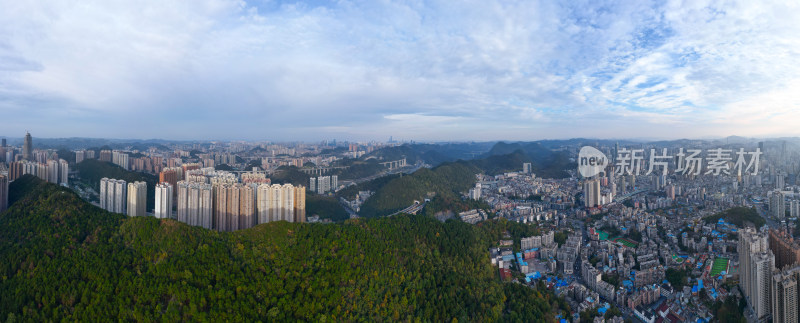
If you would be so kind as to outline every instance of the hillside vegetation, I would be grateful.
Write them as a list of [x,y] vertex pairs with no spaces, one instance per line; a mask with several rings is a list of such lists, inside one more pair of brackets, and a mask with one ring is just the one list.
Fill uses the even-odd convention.
[[[521,154],[525,157],[516,157],[522,160],[532,163],[533,172],[539,177],[546,178],[564,178],[569,176],[566,169],[573,169],[577,166],[574,162],[570,162],[570,156],[567,152],[550,150],[539,142],[532,142],[510,143],[499,142],[494,145],[490,151],[482,157],[487,158],[494,156],[514,154],[515,155]],[[521,169],[522,165],[518,165],[519,169]]]
[[474,185],[476,179],[475,174],[482,172],[479,168],[467,162],[446,163],[432,169],[422,168],[411,174],[393,179],[384,185],[362,205],[359,215],[365,217],[373,217],[387,215],[406,208],[416,200],[421,202],[428,196],[429,191],[439,196],[458,197],[459,192],[466,191]]
[[341,224],[310,224],[275,222],[232,233],[222,233],[189,226],[171,220],[148,217],[129,218],[102,210],[87,203],[67,189],[43,182],[32,176],[26,176],[10,184],[14,202],[0,219],[0,319],[16,321],[418,321],[452,322],[553,321],[554,307],[565,308],[564,304],[543,288],[533,289],[499,281],[496,270],[489,262],[487,248],[506,231],[514,233],[520,231],[505,221],[491,221],[475,227],[455,220],[443,223],[426,216],[400,216],[369,220],[351,220]]
[[766,220],[760,216],[754,208],[740,207],[735,207],[702,219],[707,223],[716,223],[720,218],[724,218],[726,222],[734,224],[738,227],[743,228],[747,223],[754,225],[757,229],[766,223]]

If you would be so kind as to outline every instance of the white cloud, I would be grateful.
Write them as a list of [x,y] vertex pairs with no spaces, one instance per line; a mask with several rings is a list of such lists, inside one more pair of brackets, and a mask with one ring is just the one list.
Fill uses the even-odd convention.
[[[579,136],[675,136],[675,126],[690,132],[679,136],[706,135],[695,126],[712,123],[714,130],[760,133],[762,124],[726,116],[763,111],[783,111],[780,117],[761,122],[799,122],[797,99],[791,95],[799,80],[800,10],[797,3],[672,1],[651,3],[515,1],[352,2],[344,1],[317,6],[307,3],[204,1],[115,3],[104,1],[82,1],[78,4],[53,1],[5,3],[0,20],[0,112],[15,122],[6,130],[14,133],[40,126],[41,136],[100,136],[115,137],[316,139],[327,136],[382,138],[391,135],[422,139],[528,139]],[[774,127],[790,135],[800,135],[793,127]]]

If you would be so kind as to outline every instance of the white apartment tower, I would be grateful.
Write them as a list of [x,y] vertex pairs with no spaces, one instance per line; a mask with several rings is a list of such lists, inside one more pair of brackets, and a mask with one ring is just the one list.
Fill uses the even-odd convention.
[[172,218],[173,200],[173,188],[171,184],[167,183],[161,183],[156,185],[155,190],[155,202],[154,217],[161,219],[168,218]]
[[103,178],[100,183],[100,202],[101,208],[111,212],[125,214],[127,198],[127,183],[123,180]]
[[127,190],[127,211],[128,216],[146,216],[146,211],[147,193],[146,182],[140,181],[136,181],[138,182],[128,183]]

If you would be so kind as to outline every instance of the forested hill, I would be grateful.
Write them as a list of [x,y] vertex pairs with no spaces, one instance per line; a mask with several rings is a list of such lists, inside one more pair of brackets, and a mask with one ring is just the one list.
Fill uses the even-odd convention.
[[475,175],[482,171],[468,162],[460,161],[452,163],[446,163],[432,169],[422,168],[409,175],[395,178],[378,189],[361,207],[360,215],[366,217],[372,217],[388,215],[407,207],[416,200],[421,202],[431,193],[441,196],[455,198],[459,197],[459,193],[467,191],[476,181]]
[[347,221],[341,224],[295,224],[283,222],[271,223],[232,233],[220,233],[152,217],[131,218],[106,212],[83,201],[72,191],[25,176],[10,185],[13,204],[0,218],[0,320],[37,321],[265,321],[364,321],[415,320],[443,322],[460,321],[550,321],[554,316],[553,305],[561,304],[545,290],[536,290],[517,284],[501,283],[489,262],[487,249],[511,224],[501,221],[474,226],[455,221],[443,223],[425,216],[397,216],[383,219]]
[[523,142],[511,143],[499,142],[494,145],[490,151],[482,156],[482,158],[489,158],[493,156],[501,156],[511,154],[523,154],[526,158],[526,162],[532,162],[533,171],[537,176],[545,178],[561,178],[570,177],[566,170],[573,169],[578,165],[570,161],[571,155],[563,151],[555,151],[546,147],[539,142]]

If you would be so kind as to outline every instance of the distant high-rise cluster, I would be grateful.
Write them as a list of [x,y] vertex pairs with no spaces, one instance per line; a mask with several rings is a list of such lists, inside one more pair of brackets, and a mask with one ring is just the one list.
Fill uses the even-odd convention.
[[127,193],[127,185],[126,181],[122,180],[103,178],[100,183],[100,207],[110,212],[124,214],[126,213]]
[[267,178],[265,173],[261,172],[261,173],[257,172],[253,171],[255,172],[249,172],[243,173],[240,175],[242,183],[246,183],[267,184],[271,184],[271,179]]
[[289,184],[279,185],[262,184],[258,185],[254,183],[246,184],[225,181],[225,176],[212,176],[207,180],[215,183],[211,184],[197,181],[178,181],[177,220],[188,224],[221,231],[232,231],[249,228],[255,225],[274,221],[305,222],[306,218],[305,209],[305,188],[301,186],[295,187]]
[[55,184],[68,185],[69,163],[62,159],[60,160],[49,160],[45,163],[41,163],[30,161],[20,161],[9,163],[9,179],[13,181],[25,174],[30,174],[48,182]]
[[147,186],[145,182],[137,181],[132,183],[128,183],[127,192],[127,212],[128,216],[146,216],[147,192]]

